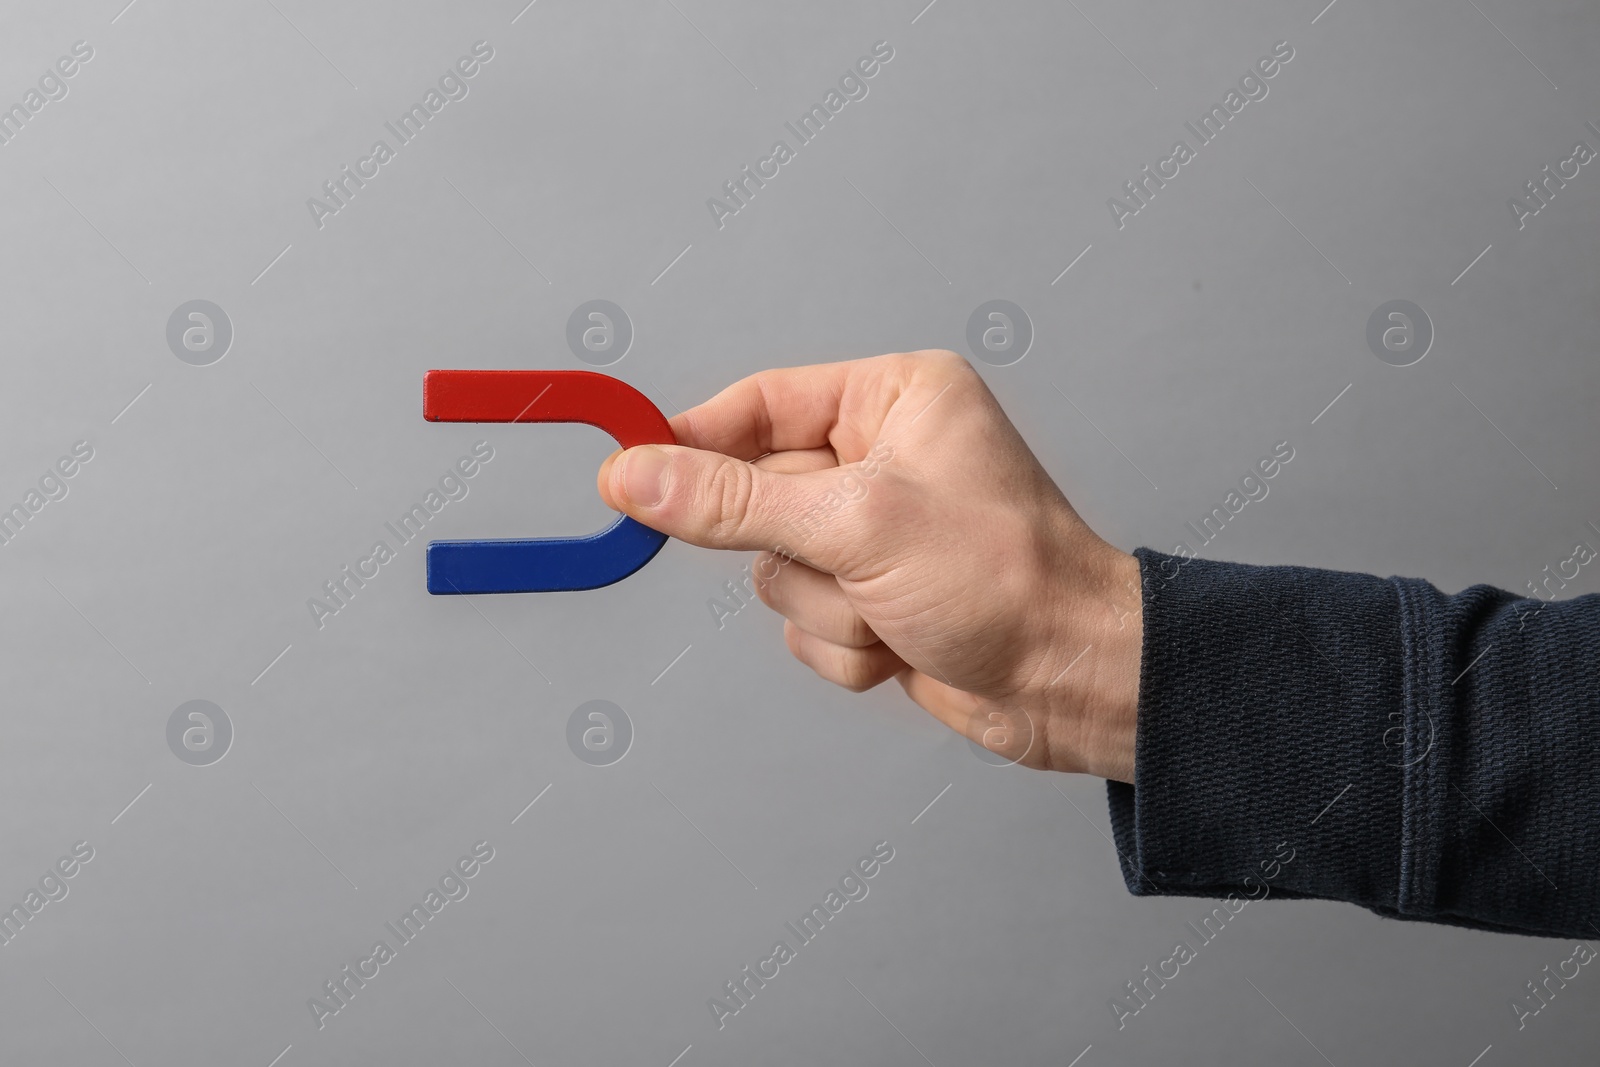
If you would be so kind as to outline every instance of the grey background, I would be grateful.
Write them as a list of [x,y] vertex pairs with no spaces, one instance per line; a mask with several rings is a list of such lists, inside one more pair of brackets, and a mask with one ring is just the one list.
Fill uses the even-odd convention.
[[[80,38],[96,55],[0,154],[0,290],[6,334],[0,493],[8,506],[80,438],[96,457],[0,554],[5,740],[0,749],[0,899],[15,901],[79,839],[97,855],[0,955],[0,1060],[22,1064],[642,1063],[1127,1064],[1580,1062],[1592,1056],[1599,979],[1587,970],[1520,1033],[1507,1003],[1572,945],[1383,921],[1345,904],[1252,905],[1120,1033],[1106,1002],[1206,912],[1200,900],[1133,900],[1121,886],[1099,781],[990,767],[891,687],[853,698],[788,660],[777,619],[759,605],[716,628],[706,604],[746,561],[672,543],[640,574],[600,592],[497,598],[429,598],[415,543],[319,632],[305,604],[482,436],[498,454],[427,536],[576,535],[608,521],[591,483],[610,440],[588,427],[443,427],[420,419],[420,377],[427,367],[581,368],[563,341],[571,309],[601,297],[627,309],[637,336],[615,373],[673,412],[760,368],[962,343],[969,311],[995,297],[1027,309],[1036,337],[1024,361],[982,373],[1087,520],[1117,545],[1167,548],[1278,440],[1297,457],[1205,554],[1422,576],[1452,590],[1482,580],[1517,589],[1596,533],[1596,247],[1600,176],[1592,164],[1519,233],[1505,201],[1600,122],[1599,9],[1580,0],[1163,4],[638,2],[353,3],[116,1],[5,6],[0,101],[10,103]],[[470,889],[319,1032],[306,1001],[481,838],[497,850]],[[719,232],[704,203],[880,39],[896,50],[869,90]],[[718,1033],[705,1004],[879,839],[896,857],[820,938]],[[480,38],[496,51],[470,88],[319,231],[304,204]],[[1286,38],[1297,54],[1219,138],[1120,232],[1105,205],[1262,55]],[[1423,306],[1437,334],[1423,362],[1394,369],[1365,348],[1367,315],[1392,298]],[[220,363],[193,368],[166,349],[167,315],[196,297],[224,307],[236,337]],[[566,718],[591,698],[625,708],[637,734],[625,760],[597,769],[567,749]],[[190,767],[166,748],[167,716],[191,698],[217,702],[236,730],[226,759]]]

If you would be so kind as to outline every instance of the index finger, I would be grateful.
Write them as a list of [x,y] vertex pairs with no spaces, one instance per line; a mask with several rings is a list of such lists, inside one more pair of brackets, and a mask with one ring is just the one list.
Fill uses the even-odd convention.
[[679,443],[749,461],[769,453],[832,447],[842,460],[864,454],[899,391],[900,376],[890,371],[889,357],[768,370],[744,378],[703,403],[669,420]]

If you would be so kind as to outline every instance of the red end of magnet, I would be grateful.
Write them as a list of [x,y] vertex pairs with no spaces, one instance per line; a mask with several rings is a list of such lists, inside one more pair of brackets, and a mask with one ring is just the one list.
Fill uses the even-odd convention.
[[646,396],[625,382],[597,372],[574,370],[430,370],[425,373],[423,387],[423,415],[429,422],[584,423],[607,432],[625,448],[646,444],[672,444],[676,442],[668,421]]

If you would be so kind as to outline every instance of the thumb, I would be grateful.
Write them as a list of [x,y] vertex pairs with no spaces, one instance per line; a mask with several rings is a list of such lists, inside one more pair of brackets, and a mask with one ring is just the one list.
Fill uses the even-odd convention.
[[779,550],[827,570],[835,555],[812,534],[811,514],[829,488],[824,475],[778,473],[719,453],[675,445],[641,445],[610,457],[601,471],[598,485],[607,504],[655,530],[702,547],[735,550]]

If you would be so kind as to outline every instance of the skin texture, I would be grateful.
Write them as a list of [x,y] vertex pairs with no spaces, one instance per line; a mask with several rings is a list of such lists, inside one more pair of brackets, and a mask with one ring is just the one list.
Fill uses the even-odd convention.
[[950,727],[1007,759],[1033,768],[1088,773],[1132,783],[1141,637],[1138,562],[1093,534],[1052,482],[970,363],[952,352],[928,351],[757,373],[671,421],[679,446],[639,446],[607,457],[597,479],[606,504],[680,540],[708,548],[759,551],[753,570],[760,599],[785,617],[784,635],[792,655],[829,681],[859,693],[893,677],[916,703]]

